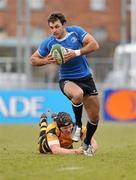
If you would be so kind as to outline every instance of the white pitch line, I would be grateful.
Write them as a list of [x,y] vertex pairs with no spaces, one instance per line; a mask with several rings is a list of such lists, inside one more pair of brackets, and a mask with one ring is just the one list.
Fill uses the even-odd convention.
[[74,166],[76,167],[72,166],[74,167],[65,167],[59,168],[59,171],[66,171],[64,170],[68,171],[72,171],[77,170],[82,168],[83,167]]

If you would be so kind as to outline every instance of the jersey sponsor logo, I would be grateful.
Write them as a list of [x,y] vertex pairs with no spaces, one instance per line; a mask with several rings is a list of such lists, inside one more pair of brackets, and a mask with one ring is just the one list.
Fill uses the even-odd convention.
[[109,89],[104,92],[104,110],[103,115],[104,113],[104,119],[107,120],[125,121],[126,122],[135,121],[136,123],[136,90],[120,89],[122,90],[113,90]]
[[71,39],[72,43],[73,43],[77,42],[77,38],[76,37],[72,37]]

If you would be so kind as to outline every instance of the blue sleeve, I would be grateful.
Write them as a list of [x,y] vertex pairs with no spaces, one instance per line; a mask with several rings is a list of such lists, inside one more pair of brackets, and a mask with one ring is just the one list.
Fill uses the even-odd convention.
[[[74,32],[75,32],[78,38],[82,43],[83,41],[85,36],[88,34],[82,27],[78,26],[69,26],[68,28],[68,32],[69,30]],[[72,30],[70,30],[70,29],[71,29]]]
[[49,52],[48,46],[48,42],[45,38],[45,41],[44,39],[38,48],[38,52],[40,56],[44,57],[48,55],[50,51]]

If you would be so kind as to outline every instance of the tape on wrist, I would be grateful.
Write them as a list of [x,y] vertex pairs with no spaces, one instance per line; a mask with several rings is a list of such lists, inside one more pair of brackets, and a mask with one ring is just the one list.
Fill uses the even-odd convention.
[[75,50],[75,52],[76,56],[80,56],[81,55],[81,51],[79,50]]

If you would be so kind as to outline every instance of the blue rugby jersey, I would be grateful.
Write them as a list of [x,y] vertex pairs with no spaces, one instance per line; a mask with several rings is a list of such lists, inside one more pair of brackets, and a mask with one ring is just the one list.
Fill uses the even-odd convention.
[[[48,55],[52,47],[52,45],[56,44],[56,43],[61,45],[66,48],[75,50],[79,49],[83,47],[83,41],[87,33],[84,29],[78,26],[68,26],[66,27],[67,35],[62,39],[57,39],[52,35],[45,39],[43,41],[39,47],[38,50],[40,56],[44,57]],[[61,65],[60,64],[59,74],[59,78],[62,79],[76,79],[84,77],[90,74],[91,74],[91,70],[88,64],[87,59],[85,55],[81,55],[81,56],[76,57]]]

